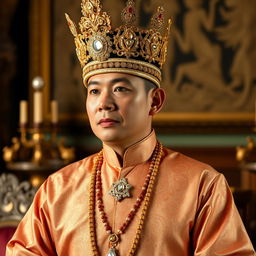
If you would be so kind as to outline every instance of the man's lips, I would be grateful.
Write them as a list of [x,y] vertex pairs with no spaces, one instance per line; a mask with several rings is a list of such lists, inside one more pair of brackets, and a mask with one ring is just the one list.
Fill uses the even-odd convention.
[[101,119],[98,123],[100,126],[105,127],[110,127],[115,125],[120,122],[118,121],[113,119],[107,118],[103,118],[105,119]]

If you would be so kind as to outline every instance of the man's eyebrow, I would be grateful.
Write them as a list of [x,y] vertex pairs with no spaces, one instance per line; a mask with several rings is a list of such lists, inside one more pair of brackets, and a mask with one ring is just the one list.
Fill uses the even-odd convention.
[[90,81],[87,85],[87,87],[91,85],[96,85],[101,84],[97,81],[94,80]]
[[[132,85],[132,84],[129,79],[128,79],[124,77],[117,77],[119,78],[115,78],[109,81],[109,83],[114,84],[122,82],[128,84],[128,85]],[[87,85],[87,87],[91,85],[98,85],[102,82],[95,80],[91,80]]]

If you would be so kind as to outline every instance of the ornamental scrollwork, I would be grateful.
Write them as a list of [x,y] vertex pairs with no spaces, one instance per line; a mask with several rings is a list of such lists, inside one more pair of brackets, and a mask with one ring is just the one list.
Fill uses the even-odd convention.
[[24,181],[20,182],[14,174],[10,174],[2,173],[0,176],[0,221],[9,220],[20,220],[24,215],[27,211],[33,200],[36,190],[28,181]]

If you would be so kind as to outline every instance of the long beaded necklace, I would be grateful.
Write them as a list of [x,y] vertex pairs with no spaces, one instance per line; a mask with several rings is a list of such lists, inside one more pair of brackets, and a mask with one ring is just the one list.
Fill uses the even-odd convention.
[[132,246],[128,253],[128,256],[132,256],[135,254],[140,238],[144,222],[147,212],[152,192],[156,177],[158,172],[163,149],[163,145],[158,142],[154,150],[152,160],[150,164],[149,171],[146,177],[142,190],[133,207],[129,213],[125,221],[122,226],[118,229],[117,233],[114,233],[108,221],[108,219],[104,210],[102,195],[101,169],[103,162],[103,151],[100,151],[97,156],[94,164],[93,171],[91,176],[89,196],[89,223],[90,239],[92,248],[93,256],[98,256],[100,255],[98,251],[96,233],[96,223],[95,216],[96,200],[101,217],[101,219],[109,236],[110,249],[107,256],[117,256],[118,254],[116,248],[120,241],[120,237],[125,231],[133,219],[137,212],[143,202],[141,215],[139,221],[135,236],[133,241]]

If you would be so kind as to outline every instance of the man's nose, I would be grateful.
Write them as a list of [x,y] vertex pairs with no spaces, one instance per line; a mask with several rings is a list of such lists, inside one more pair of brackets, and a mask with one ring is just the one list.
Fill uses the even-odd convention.
[[111,111],[115,110],[116,106],[114,102],[114,100],[110,93],[108,92],[104,93],[103,92],[100,98],[99,105],[99,110],[102,111],[102,110]]

